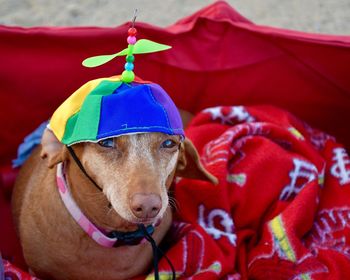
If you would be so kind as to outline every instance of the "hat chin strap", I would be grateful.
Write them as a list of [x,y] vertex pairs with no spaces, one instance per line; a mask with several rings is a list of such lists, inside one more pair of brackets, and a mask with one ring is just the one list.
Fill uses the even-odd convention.
[[86,170],[79,159],[71,146],[66,145],[67,148],[70,154],[77,165],[84,174],[93,184],[99,191],[103,192],[103,190],[88,174]]

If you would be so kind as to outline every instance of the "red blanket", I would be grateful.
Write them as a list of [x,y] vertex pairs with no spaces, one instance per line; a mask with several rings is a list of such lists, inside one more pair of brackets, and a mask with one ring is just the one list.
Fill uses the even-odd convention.
[[[216,186],[201,181],[182,179],[176,186],[175,197],[179,206],[177,230],[176,243],[169,251],[168,255],[180,276],[196,279],[345,279],[350,276],[350,159],[344,148],[332,137],[310,127],[290,114],[276,108],[267,106],[249,107],[235,106],[237,107],[218,107],[205,110],[196,116],[187,132],[187,136],[192,139],[200,152],[205,167],[219,179],[220,183]],[[170,269],[164,259],[161,266],[164,273],[169,273]]]
[[[167,254],[180,278],[206,279],[346,279],[350,272],[350,159],[344,148],[332,137],[309,126],[288,113],[273,107],[263,106],[249,107],[235,106],[207,108],[195,117],[187,131],[187,135],[194,143],[200,152],[203,165],[220,180],[217,186],[198,180],[182,179],[175,185],[175,196],[178,206],[177,216],[166,242],[170,247]],[[164,278],[172,273],[166,259],[160,261],[160,271]]]

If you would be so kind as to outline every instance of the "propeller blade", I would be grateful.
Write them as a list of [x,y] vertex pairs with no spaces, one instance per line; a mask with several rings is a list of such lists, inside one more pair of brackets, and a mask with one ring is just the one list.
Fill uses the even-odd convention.
[[82,65],[86,67],[96,67],[104,64],[110,61],[116,57],[119,56],[127,55],[127,50],[128,50],[127,48],[117,53],[109,55],[103,55],[90,57],[86,59],[82,62]]
[[117,56],[117,54],[114,54],[110,55],[103,55],[90,57],[86,59],[82,62],[82,65],[86,67],[96,67],[106,63],[113,59]]
[[135,44],[133,50],[133,54],[154,53],[153,52],[163,51],[171,48],[171,46],[166,45],[155,42],[145,39],[139,39]]

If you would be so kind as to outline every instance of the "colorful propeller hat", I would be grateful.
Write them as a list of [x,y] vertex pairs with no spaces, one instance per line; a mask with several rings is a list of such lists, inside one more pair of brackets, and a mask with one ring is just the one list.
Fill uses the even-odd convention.
[[172,47],[144,39],[137,41],[136,36],[137,31],[134,26],[135,16],[132,25],[128,31],[127,48],[115,54],[95,56],[84,60],[83,65],[87,67],[95,67],[106,63],[119,56],[126,56],[126,61],[122,75],[98,79],[87,82],[62,103],[52,116],[49,126],[60,141],[66,145],[70,145],[80,142],[96,142],[108,138],[133,133],[160,132],[171,135],[180,135],[184,137],[182,122],[176,106],[168,95],[159,85],[136,78],[133,71],[134,67],[135,54],[151,53],[169,49]]

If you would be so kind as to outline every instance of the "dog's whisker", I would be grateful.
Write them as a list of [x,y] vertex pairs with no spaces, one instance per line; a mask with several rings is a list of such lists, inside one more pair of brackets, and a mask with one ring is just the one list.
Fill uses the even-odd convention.
[[107,216],[109,215],[114,211],[113,207],[108,207]]
[[169,197],[169,206],[175,210],[176,212],[179,208],[179,206],[176,199],[173,197]]

